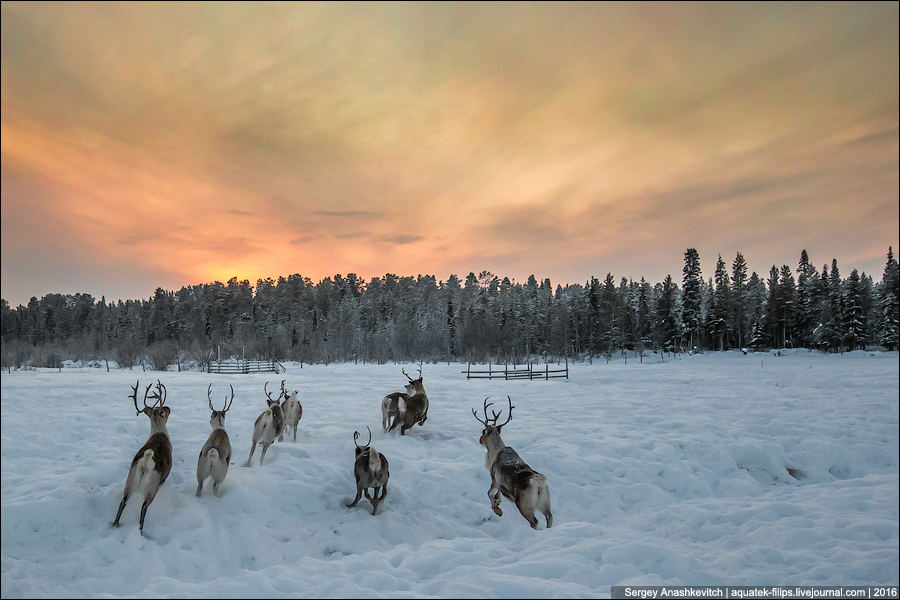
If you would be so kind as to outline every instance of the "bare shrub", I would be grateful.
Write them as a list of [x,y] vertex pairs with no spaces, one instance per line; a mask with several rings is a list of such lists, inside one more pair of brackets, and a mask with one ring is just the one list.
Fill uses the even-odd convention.
[[18,369],[33,361],[36,350],[34,346],[28,343],[16,340],[7,343],[3,338],[2,345],[2,367],[9,369],[14,368]]
[[210,364],[215,358],[215,352],[213,348],[203,346],[199,344],[195,344],[188,352],[188,359],[194,362],[199,370],[206,372],[208,372]]
[[177,364],[178,360],[178,351],[177,346],[172,342],[167,340],[161,342],[153,343],[147,351],[146,359],[147,365],[151,370],[161,371],[165,371],[171,366]]
[[131,368],[138,364],[143,353],[143,349],[136,338],[133,336],[128,336],[115,348],[113,354],[117,363],[120,368]]
[[53,344],[48,344],[38,349],[35,358],[35,366],[40,367],[60,369],[64,358],[64,351],[60,346]]

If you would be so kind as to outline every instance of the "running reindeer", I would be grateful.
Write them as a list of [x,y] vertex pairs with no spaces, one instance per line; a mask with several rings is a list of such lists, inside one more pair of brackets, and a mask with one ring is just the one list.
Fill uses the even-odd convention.
[[267,390],[267,381],[264,385],[264,390],[266,394],[268,407],[255,421],[251,449],[248,460],[244,466],[249,467],[256,448],[257,444],[261,444],[263,448],[260,460],[260,467],[262,464],[268,448],[272,444],[276,438],[282,435],[284,423],[284,414],[279,402],[284,394],[283,390],[277,399],[273,399],[271,395]]
[[281,392],[285,399],[281,404],[284,417],[284,424],[282,434],[278,439],[281,443],[285,434],[293,433],[293,442],[296,442],[297,428],[299,421],[302,417],[302,406],[297,398],[298,391],[295,390],[289,394],[285,389],[284,384],[284,380],[282,380],[281,388]]
[[[376,513],[379,503],[383,501],[386,494],[387,483],[389,478],[389,464],[384,455],[376,451],[371,445],[371,430],[367,427],[369,434],[369,440],[365,446],[358,446],[359,432],[354,431],[355,455],[354,472],[357,488],[356,496],[353,502],[347,505],[348,508],[355,507],[364,493],[372,505],[373,509],[372,514]],[[369,488],[373,488],[373,497],[369,493]],[[382,492],[379,498],[379,486]]]
[[405,401],[415,394],[415,387],[410,383],[405,385],[406,392],[396,392],[386,395],[382,400],[383,428],[386,433],[392,428],[392,421],[395,421],[398,413],[399,401],[401,398]]
[[170,414],[170,407],[164,406],[166,394],[165,386],[158,380],[156,392],[148,396],[156,401],[151,405],[147,404],[148,395],[153,384],[147,386],[144,396],[144,409],[139,409],[137,403],[139,380],[133,388],[132,396],[137,415],[145,414],[150,418],[151,432],[146,442],[138,451],[133,458],[126,481],[123,498],[118,509],[113,526],[118,527],[121,515],[130,496],[138,491],[143,499],[140,515],[140,532],[143,536],[143,528],[147,509],[154,499],[159,488],[167,478],[173,465],[171,441],[165,425]]
[[548,528],[552,527],[552,518],[549,490],[546,477],[535,471],[522,460],[514,449],[505,445],[500,436],[501,428],[511,420],[513,406],[509,397],[509,411],[507,420],[502,424],[496,424],[501,414],[493,410],[493,417],[488,417],[487,410],[492,404],[484,400],[484,420],[480,419],[473,407],[472,411],[475,418],[485,426],[479,441],[487,450],[485,466],[491,474],[492,484],[488,492],[493,511],[499,516],[503,514],[500,508],[500,493],[515,503],[523,517],[527,519],[534,529],[538,529],[538,520],[535,516],[535,511],[539,510],[545,516]]
[[426,420],[429,407],[429,401],[423,386],[422,369],[419,365],[419,377],[414,380],[402,369],[403,374],[409,379],[409,384],[406,385],[407,393],[397,393],[386,396],[382,402],[383,422],[390,417],[392,407],[387,400],[393,396],[397,397],[396,411],[393,415],[393,421],[388,431],[392,430],[401,423],[401,435],[405,435],[405,431],[417,423],[422,426]]
[[211,397],[211,383],[208,389],[209,408],[212,412],[210,422],[212,431],[201,450],[198,458],[197,471],[198,488],[195,495],[201,496],[204,483],[208,477],[213,476],[213,492],[215,496],[219,497],[219,486],[226,477],[232,453],[232,449],[229,438],[224,428],[225,414],[229,410],[234,398],[233,386],[231,386],[231,399],[226,398],[223,410],[219,411],[213,407]]

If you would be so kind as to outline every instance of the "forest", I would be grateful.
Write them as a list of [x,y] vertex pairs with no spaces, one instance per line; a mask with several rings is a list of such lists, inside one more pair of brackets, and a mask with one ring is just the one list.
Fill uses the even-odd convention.
[[747,271],[747,262],[739,252],[729,267],[719,254],[713,276],[703,279],[698,251],[687,248],[680,285],[669,275],[660,283],[607,277],[553,288],[549,279],[537,280],[532,274],[524,284],[486,272],[438,281],[432,275],[402,276],[391,274],[366,282],[353,273],[328,277],[316,283],[298,274],[249,282],[235,278],[168,291],[160,288],[147,300],[96,301],[90,294],[51,294],[14,308],[2,301],[2,368],[61,367],[64,361],[111,361],[122,368],[142,365],[152,370],[206,368],[211,360],[237,358],[324,363],[334,362],[445,361],[515,363],[563,359],[592,360],[622,354],[642,357],[648,352],[668,353],[804,347],[832,353],[874,346],[897,350],[900,274],[891,247],[880,282],[855,269],[842,279],[836,259],[818,270],[802,250],[797,268],[772,266],[767,278]]

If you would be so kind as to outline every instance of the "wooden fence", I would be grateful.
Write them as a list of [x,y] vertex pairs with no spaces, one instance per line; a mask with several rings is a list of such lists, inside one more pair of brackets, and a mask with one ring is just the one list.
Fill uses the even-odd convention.
[[551,370],[548,365],[544,365],[544,369],[531,365],[520,368],[504,365],[501,371],[499,365],[487,364],[487,370],[472,369],[470,362],[466,370],[461,372],[467,375],[467,379],[495,379],[493,378],[509,380],[522,379],[533,380],[537,379],[546,380],[553,378],[564,378],[568,379],[568,362],[566,358],[565,368]]
[[220,361],[213,361],[209,363],[208,373],[225,374],[243,374],[265,372],[269,372],[280,373],[286,369],[274,359],[266,360],[240,360]]

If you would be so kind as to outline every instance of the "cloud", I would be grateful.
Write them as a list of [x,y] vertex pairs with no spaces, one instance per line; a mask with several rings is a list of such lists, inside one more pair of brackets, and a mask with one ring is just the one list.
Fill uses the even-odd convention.
[[388,243],[398,245],[406,245],[415,243],[427,239],[423,236],[415,235],[402,235],[384,236],[380,237],[379,240]]
[[146,3],[2,3],[3,291],[37,246],[42,261],[116,253],[137,270],[208,279],[202,272],[250,269],[276,277],[284,267],[321,277],[341,269],[377,276],[385,272],[516,270],[518,278],[543,269],[551,276],[586,280],[592,264],[605,273],[667,262],[658,269],[678,272],[685,246],[726,254],[739,245],[749,261],[810,243],[825,253],[879,256],[897,240],[898,64],[896,3],[808,4],[670,4],[551,3],[520,5],[466,3],[213,5]]
[[383,215],[380,212],[356,210],[345,210],[341,211],[333,210],[318,210],[314,214],[327,217],[368,220],[379,218]]

